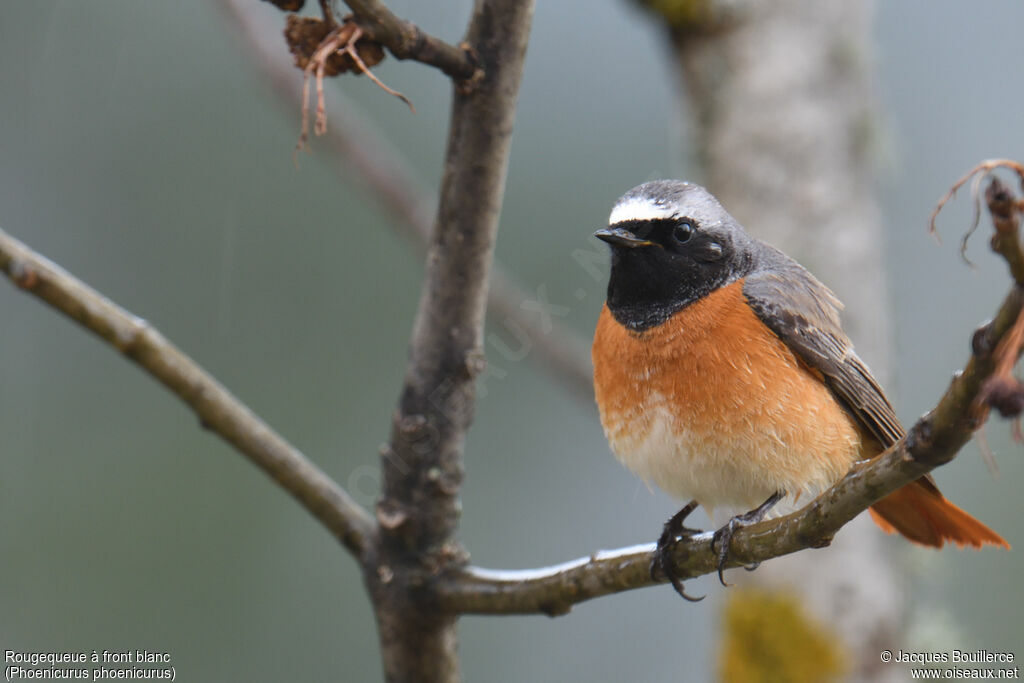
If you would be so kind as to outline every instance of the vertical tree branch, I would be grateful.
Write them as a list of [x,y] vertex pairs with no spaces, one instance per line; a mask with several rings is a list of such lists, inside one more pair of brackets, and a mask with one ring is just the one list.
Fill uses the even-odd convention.
[[386,679],[390,681],[452,681],[458,679],[455,616],[432,609],[432,601],[418,588],[444,568],[465,563],[465,554],[454,539],[459,513],[459,489],[463,476],[463,446],[473,413],[475,376],[483,369],[483,326],[490,268],[502,202],[515,109],[533,9],[533,0],[477,0],[465,40],[479,57],[486,76],[470,95],[455,88],[448,144],[437,219],[428,249],[426,273],[413,333],[405,382],[394,417],[390,445],[382,457],[384,485],[377,509],[380,532],[376,557],[367,565],[366,580],[376,607]]

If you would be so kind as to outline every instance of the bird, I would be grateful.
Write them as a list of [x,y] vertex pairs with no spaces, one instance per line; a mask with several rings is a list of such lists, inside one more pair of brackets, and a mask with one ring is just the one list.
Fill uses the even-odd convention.
[[[900,440],[905,433],[888,398],[841,327],[839,299],[805,268],[779,250],[750,236],[705,188],[682,180],[644,182],[616,201],[606,227],[593,234],[611,247],[611,266],[606,300],[597,322],[592,351],[595,396],[602,426],[613,452],[627,468],[677,499],[691,501],[664,524],[651,567],[653,577],[660,571],[683,597],[691,600],[672,570],[671,547],[685,535],[697,532],[682,525],[698,504],[714,519],[729,519],[712,537],[721,583],[733,532],[768,516],[794,511],[844,477],[855,462],[873,458]],[[1001,536],[945,498],[927,474],[871,505],[870,516],[886,533],[899,533],[917,545],[939,548],[949,541],[961,547],[1009,546]]]

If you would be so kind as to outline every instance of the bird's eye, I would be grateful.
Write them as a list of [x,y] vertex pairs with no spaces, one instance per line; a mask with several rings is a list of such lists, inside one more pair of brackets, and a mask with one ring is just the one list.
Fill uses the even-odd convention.
[[675,243],[684,244],[690,240],[693,237],[695,230],[692,224],[688,221],[681,221],[674,226],[672,234],[672,237]]

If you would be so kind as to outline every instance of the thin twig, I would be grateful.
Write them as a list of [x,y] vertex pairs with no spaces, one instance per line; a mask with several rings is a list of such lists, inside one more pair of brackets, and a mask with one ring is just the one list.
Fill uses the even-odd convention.
[[970,226],[961,239],[960,254],[963,261],[972,268],[977,267],[967,256],[967,251],[969,240],[980,224],[981,214],[981,200],[980,187],[982,183],[989,175],[989,171],[977,174],[971,184],[971,195],[973,210],[972,220]]
[[[936,204],[929,218],[928,225],[929,234],[933,235],[938,241],[939,237],[936,225],[936,219],[947,203],[953,199],[960,188],[980,172],[987,174],[998,168],[1006,168],[1016,172],[1024,185],[1024,167],[1018,162],[1007,159],[990,159],[976,165],[955,182]],[[975,203],[972,223],[972,227],[968,230],[969,234],[980,219],[980,194],[976,191],[972,193],[972,198]]]
[[385,45],[395,57],[401,60],[412,59],[436,67],[454,79],[462,87],[480,82],[482,71],[470,52],[462,46],[454,46],[426,33],[413,23],[399,18],[379,0],[344,0],[355,15],[357,21],[372,39]]
[[362,36],[364,32],[360,27],[356,27],[356,29],[348,43],[342,48],[341,52],[347,53],[367,77],[371,79],[379,88],[403,101],[410,109],[411,113],[416,113],[415,107],[408,97],[384,84],[371,70],[364,62],[355,47],[356,43]]
[[287,442],[190,358],[180,351],[148,323],[121,308],[64,270],[0,230],[0,269],[20,288],[68,316],[109,343],[169,389],[194,410],[204,427],[216,433],[262,469],[330,530],[357,558],[361,559],[374,530],[370,517],[349,495],[298,450]]
[[[311,58],[309,63],[304,71],[304,88],[315,69],[315,74],[317,102],[314,132],[317,136],[321,136],[327,132],[327,119],[324,101],[324,91],[323,87],[327,58],[335,52],[339,50],[344,42],[339,29],[335,28],[329,33]],[[306,123],[308,102],[303,100],[303,135],[306,134],[307,127]]]
[[[992,478],[996,479],[1000,476],[1000,472],[995,454],[989,446],[984,426],[976,432],[975,437],[982,459],[986,466]],[[1019,421],[1016,421],[1012,430],[1015,435],[1019,428]]]

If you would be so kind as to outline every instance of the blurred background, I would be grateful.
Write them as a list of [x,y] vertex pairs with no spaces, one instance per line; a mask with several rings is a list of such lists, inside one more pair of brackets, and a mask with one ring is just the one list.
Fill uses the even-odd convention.
[[[368,507],[376,497],[376,457],[399,389],[422,269],[418,253],[319,139],[292,165],[301,103],[282,101],[251,62],[238,30],[215,2],[105,2],[0,3],[0,227],[155,325]],[[3,284],[0,303],[0,648],[24,651],[135,649],[169,652],[182,680],[379,680],[375,623],[356,566],[330,535],[260,472],[200,426],[179,401],[103,344],[33,299]],[[875,133],[893,328],[890,394],[906,424],[931,407],[967,357],[971,332],[994,311],[1010,285],[1003,264],[988,255],[984,229],[968,249],[976,269],[960,261],[957,244],[971,217],[967,193],[940,218],[941,247],[925,234],[934,201],[969,167],[988,157],[1024,158],[1018,75],[1024,5],[1007,0],[980,4],[891,0],[878,6],[874,22],[874,85],[881,104]],[[572,257],[575,250],[600,251],[591,236],[620,194],[648,178],[689,176],[689,152],[669,49],[656,22],[627,1],[539,3],[522,90],[497,258],[526,288],[566,308],[565,323],[589,337],[603,297],[604,284]],[[526,353],[501,353],[520,344],[499,321],[490,327],[486,351],[493,367],[468,445],[462,538],[477,565],[511,568],[542,566],[608,548],[651,541],[677,504],[622,470],[608,450],[594,408],[559,386]],[[707,680],[713,671],[714,626],[726,591],[706,577],[691,587],[709,598],[696,606],[676,599],[666,587],[636,591],[580,605],[567,617],[471,617],[463,620],[461,648],[465,680],[647,680]],[[889,538],[908,621],[889,649],[1012,651],[1021,656],[1024,560],[1020,550],[934,553]],[[439,182],[449,102],[448,81],[429,67],[388,59],[375,72],[414,101],[417,115],[361,77],[330,82],[409,159],[428,189]],[[993,419],[985,431],[1002,473],[990,475],[974,443],[935,476],[948,496],[1024,549],[1017,485],[1024,480],[1024,453],[1005,423]],[[453,43],[461,39],[470,0],[431,4],[392,0],[392,9]],[[279,30],[284,17],[267,3],[254,2],[246,9]]]

